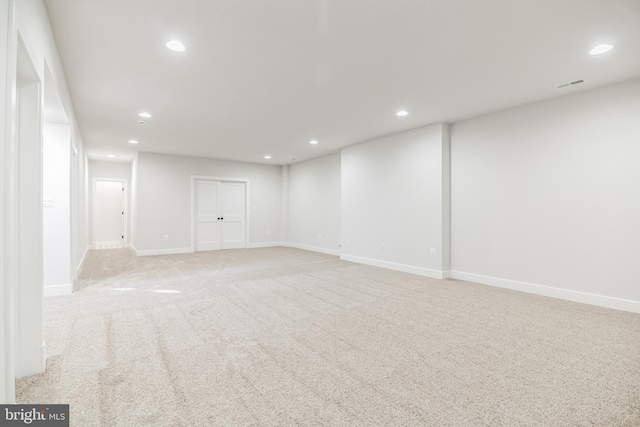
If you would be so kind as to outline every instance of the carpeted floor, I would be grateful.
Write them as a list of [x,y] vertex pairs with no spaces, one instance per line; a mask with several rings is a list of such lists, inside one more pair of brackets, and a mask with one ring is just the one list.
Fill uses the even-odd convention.
[[18,403],[70,403],[72,426],[401,426],[640,426],[640,315],[601,308],[458,281],[441,281],[340,261],[335,257],[288,248],[267,248],[137,258],[128,250],[90,251],[75,294],[45,299],[45,329],[49,355],[46,373],[17,381]]

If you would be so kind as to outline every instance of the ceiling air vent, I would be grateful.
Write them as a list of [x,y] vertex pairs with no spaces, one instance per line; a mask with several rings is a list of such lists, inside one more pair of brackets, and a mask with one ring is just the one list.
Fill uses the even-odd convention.
[[581,79],[579,80],[578,80],[563,84],[556,86],[558,89],[576,85],[586,82],[582,79]]

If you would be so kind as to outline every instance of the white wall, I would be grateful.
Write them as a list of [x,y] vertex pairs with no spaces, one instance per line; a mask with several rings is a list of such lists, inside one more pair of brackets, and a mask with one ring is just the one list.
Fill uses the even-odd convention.
[[16,8],[16,18],[20,31],[28,40],[34,54],[34,60],[39,75],[44,75],[45,62],[50,73],[55,90],[58,94],[71,126],[71,144],[76,153],[72,157],[72,214],[72,262],[75,267],[73,272],[75,276],[87,249],[88,245],[88,185],[87,162],[82,141],[82,136],[76,118],[66,80],[49,21],[46,9],[42,0],[20,0],[15,2]]
[[130,194],[131,203],[130,204],[130,214],[129,218],[130,236],[130,245],[135,241],[136,230],[135,225],[137,222],[137,187],[138,189],[137,181],[138,157],[137,152],[132,160],[131,167]]
[[[136,201],[133,245],[140,254],[189,252],[191,244],[191,199],[190,179],[191,175],[245,179],[249,179],[249,202],[247,206],[250,221],[249,244],[267,246],[281,243],[281,171],[279,166],[265,165],[222,160],[147,153],[139,152],[137,158],[135,184]],[[170,235],[168,240],[163,239],[164,235]]]
[[45,123],[43,138],[43,198],[52,200],[52,206],[43,206],[43,255],[45,296],[51,294],[70,293],[72,285],[71,272],[71,223],[70,212],[71,208],[70,197],[70,160],[71,156],[70,131],[70,125],[61,124]]
[[[5,211],[6,207],[5,200],[5,190],[6,186],[5,177],[5,146],[7,139],[9,126],[6,106],[7,94],[8,71],[7,57],[9,42],[9,31],[0,31],[0,101],[0,140],[2,144],[0,148],[0,242],[3,254],[0,258],[0,341],[2,348],[0,352],[0,403],[7,403],[15,401],[14,374],[12,355],[13,348],[9,348],[11,340],[11,305],[12,300],[10,288],[5,276],[5,255],[7,248],[5,234]],[[8,0],[0,0],[0,22],[10,24],[10,9]]]
[[[448,247],[447,241],[449,234],[443,216],[448,214],[448,169],[445,163],[449,151],[447,125],[435,124],[377,139],[345,148],[341,153],[341,213],[342,259],[350,260],[435,277],[447,276],[448,254],[442,250]],[[433,247],[435,255],[430,255]]]
[[[11,403],[15,401],[14,381],[16,374],[26,374],[42,369],[44,354],[41,319],[42,309],[42,214],[41,147],[29,147],[18,154],[15,129],[12,125],[19,121],[15,95],[18,87],[17,68],[18,39],[22,37],[28,62],[32,63],[37,80],[34,92],[37,102],[40,121],[27,129],[41,135],[41,111],[45,67],[49,68],[52,79],[48,84],[55,85],[71,125],[71,141],[77,152],[72,162],[72,187],[78,190],[72,197],[72,224],[74,264],[78,264],[87,245],[86,223],[86,193],[80,183],[86,181],[85,157],[83,153],[81,136],[77,126],[69,93],[44,4],[41,0],[0,0],[0,28],[4,29],[0,38],[0,94],[3,100],[0,110],[0,130],[2,135],[3,169],[2,201],[4,214],[2,218],[3,240],[2,311],[0,357],[1,380],[0,403]],[[19,247],[26,249],[25,239],[39,234],[38,248],[30,253],[15,250],[16,242]],[[26,201],[21,205],[28,215],[15,216],[19,201]],[[18,157],[21,165],[30,165],[18,171]],[[32,184],[36,178],[38,184],[31,189],[28,184]],[[28,236],[20,230],[29,230]],[[33,175],[28,174],[30,168]]]
[[132,164],[127,162],[89,160],[88,165],[89,180],[92,184],[89,187],[89,218],[90,222],[89,233],[89,241],[93,242],[93,182],[94,178],[109,178],[117,180],[126,180],[127,184],[126,195],[127,199],[125,208],[129,209],[125,216],[125,247],[131,242],[131,186]]
[[640,254],[640,79],[626,83],[525,106],[454,124],[452,128],[452,266],[454,277],[640,312],[640,290],[637,267]]
[[341,167],[340,152],[289,166],[288,209],[288,245],[305,249],[339,255],[340,251],[340,203]]

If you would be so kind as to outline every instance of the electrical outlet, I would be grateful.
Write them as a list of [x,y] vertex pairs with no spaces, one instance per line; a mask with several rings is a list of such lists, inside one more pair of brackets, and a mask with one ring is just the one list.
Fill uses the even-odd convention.
[[169,240],[169,235],[167,234],[164,235],[164,239],[165,241]]
[[436,250],[435,248],[431,248],[430,253],[431,256],[436,256]]
[[387,243],[383,242],[381,244],[381,250],[385,251],[386,249],[386,244]]
[[320,233],[318,233],[318,238],[322,239],[320,238],[322,238],[322,234]]
[[270,236],[271,232],[270,230],[267,230],[267,235]]

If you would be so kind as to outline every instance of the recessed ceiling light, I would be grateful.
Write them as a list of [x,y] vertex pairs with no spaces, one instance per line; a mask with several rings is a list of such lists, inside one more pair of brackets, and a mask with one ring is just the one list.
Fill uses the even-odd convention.
[[174,51],[180,52],[185,50],[186,48],[182,43],[176,40],[173,40],[166,43],[166,46],[170,49]]
[[605,53],[609,51],[613,48],[613,46],[609,44],[600,44],[591,49],[589,53],[592,55],[597,55]]
[[142,125],[146,124],[147,122],[143,120],[139,120],[138,123]]
[[110,154],[106,156],[109,158],[115,158],[115,155]]
[[271,159],[271,156],[269,155],[265,155],[264,158],[267,159]]
[[396,112],[396,115],[401,117],[409,115],[408,114],[408,112],[403,110]]
[[311,139],[310,144],[314,145],[318,144],[318,141],[316,140],[312,140]]
[[128,142],[131,144],[138,144],[138,141],[136,140],[129,140]]
[[139,116],[145,118],[150,118],[152,117],[150,113],[146,112],[143,112],[139,113]]

